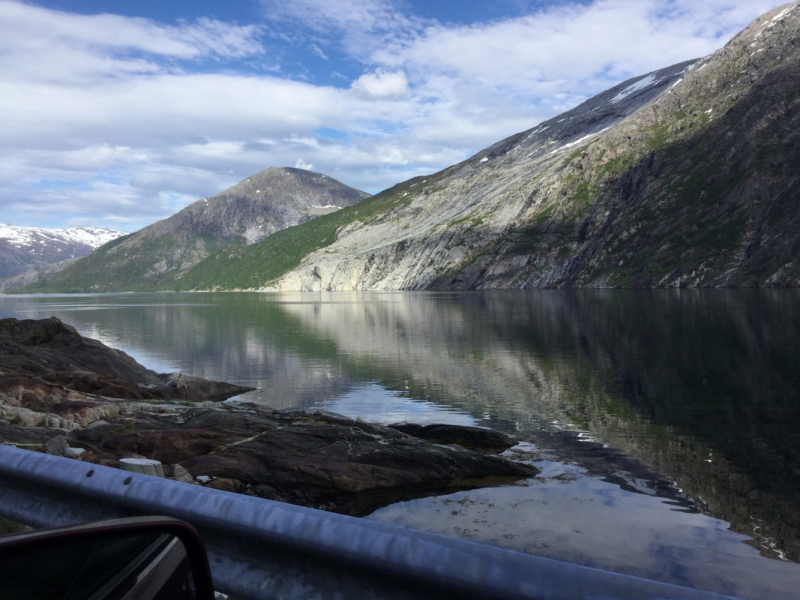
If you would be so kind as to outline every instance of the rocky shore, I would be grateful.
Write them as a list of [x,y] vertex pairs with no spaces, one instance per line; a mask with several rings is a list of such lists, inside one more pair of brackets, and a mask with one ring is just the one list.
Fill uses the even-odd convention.
[[495,455],[515,444],[509,436],[477,428],[444,425],[426,426],[407,424],[385,427],[321,411],[277,411],[259,404],[225,400],[253,389],[180,374],[158,374],[143,367],[123,352],[82,336],[73,328],[54,317],[42,320],[0,319],[0,442],[32,450],[67,456],[78,460],[117,468],[123,458],[152,458],[163,463],[165,476],[182,482],[358,516],[394,502],[433,494],[509,483],[538,474],[536,469]]

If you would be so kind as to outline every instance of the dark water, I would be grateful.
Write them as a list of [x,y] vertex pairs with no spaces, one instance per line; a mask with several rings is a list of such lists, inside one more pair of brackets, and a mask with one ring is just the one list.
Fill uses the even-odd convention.
[[793,291],[728,290],[621,291],[611,290],[460,293],[206,294],[133,294],[90,296],[0,296],[0,316],[31,318],[54,315],[159,371],[177,371],[259,387],[246,397],[277,407],[320,407],[377,422],[417,421],[473,424],[516,433],[525,441],[523,457],[544,468],[544,475],[523,485],[417,501],[383,509],[371,517],[578,562],[749,597],[792,597],[800,578],[800,448],[800,294]]

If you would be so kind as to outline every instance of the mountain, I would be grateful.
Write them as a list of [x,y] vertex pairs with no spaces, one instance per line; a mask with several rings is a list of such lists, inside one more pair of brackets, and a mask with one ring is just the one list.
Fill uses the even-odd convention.
[[250,247],[223,251],[197,264],[181,281],[178,289],[346,290],[363,289],[476,289],[549,287],[798,286],[800,280],[800,12],[794,2],[763,15],[713,55],[631,79],[534,128],[505,139],[461,163],[426,178],[408,181],[347,209],[282,232]]
[[35,268],[5,279],[0,279],[0,294],[5,293],[12,293],[24,287],[35,283],[43,279],[53,275],[79,260],[79,258],[71,258],[65,260]]
[[90,256],[27,287],[24,291],[82,292],[143,291],[170,288],[192,267],[205,258],[224,248],[253,244],[278,231],[339,210],[370,196],[324,175],[294,168],[269,168],[216,195],[195,202],[172,216],[105,245]]
[[0,223],[0,279],[11,277],[27,271],[44,267],[61,261],[85,256],[104,244],[123,235],[124,232],[98,227],[82,227],[67,229],[50,229],[12,226]]

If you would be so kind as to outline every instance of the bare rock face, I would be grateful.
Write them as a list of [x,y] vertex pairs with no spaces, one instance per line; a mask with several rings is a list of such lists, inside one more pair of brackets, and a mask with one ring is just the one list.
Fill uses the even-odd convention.
[[147,291],[163,287],[177,280],[193,266],[222,248],[252,244],[276,232],[353,204],[369,195],[321,174],[295,168],[269,168],[216,195],[195,202],[172,216],[105,246],[85,259],[28,286],[27,291],[99,292],[116,291]]
[[243,243],[252,244],[275,232],[349,205],[370,195],[349,187],[325,175],[301,169],[287,168],[269,168],[246,179],[218,194],[195,202],[169,218],[146,228],[141,233],[148,239],[155,239],[168,234],[175,234],[181,237],[196,235],[219,239],[242,238]]
[[23,249],[17,248],[6,240],[0,239],[0,279],[14,276],[31,269],[33,261],[26,253]]
[[[70,258],[68,259],[27,270],[16,275],[4,279],[0,279],[0,293],[12,293],[28,285],[34,284],[44,278],[59,272],[80,259],[78,258]],[[0,242],[0,255],[4,252]]]
[[631,79],[530,130],[514,135],[439,173],[381,193],[385,213],[341,226],[335,241],[321,245],[267,288],[281,290],[483,289],[569,287],[655,287],[800,286],[798,171],[800,140],[800,97],[796,91],[800,72],[800,8],[793,2],[763,15],[713,55]]

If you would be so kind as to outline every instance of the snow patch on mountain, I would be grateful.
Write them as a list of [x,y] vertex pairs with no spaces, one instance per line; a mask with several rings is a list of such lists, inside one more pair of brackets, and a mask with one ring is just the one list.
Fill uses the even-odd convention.
[[626,88],[609,101],[612,103],[618,103],[627,96],[635,92],[646,88],[657,83],[661,80],[655,78],[655,76],[651,74],[643,78]]
[[82,227],[66,229],[51,229],[15,226],[0,223],[0,238],[6,241],[15,247],[22,249],[32,249],[39,245],[44,245],[50,243],[76,243],[95,249],[127,233],[126,232],[97,227]]

